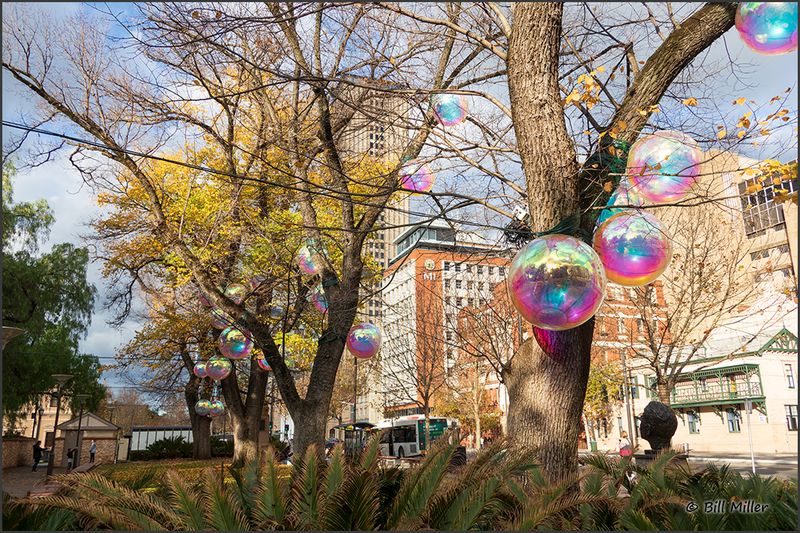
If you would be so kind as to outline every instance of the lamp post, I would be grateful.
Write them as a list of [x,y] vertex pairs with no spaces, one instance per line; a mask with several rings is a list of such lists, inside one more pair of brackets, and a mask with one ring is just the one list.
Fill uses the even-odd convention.
[[55,456],[56,436],[61,404],[61,390],[64,384],[65,384],[74,376],[67,374],[52,374],[51,377],[56,384],[57,389],[56,392],[56,414],[54,424],[53,440],[49,457],[47,471],[47,477],[52,476],[54,465]]
[[79,466],[81,454],[82,445],[82,441],[81,430],[83,413],[84,405],[85,400],[91,396],[87,394],[77,394],[76,397],[80,403],[79,419],[77,433],[77,451],[76,456],[73,462],[73,468]]
[[45,412],[45,410],[41,405],[39,406],[38,407],[38,424],[36,428],[35,434],[35,438],[37,441],[41,439],[40,438],[41,429],[43,421],[43,416]]
[[3,350],[8,342],[13,338],[25,332],[25,329],[14,327],[4,326],[2,327],[3,331]]

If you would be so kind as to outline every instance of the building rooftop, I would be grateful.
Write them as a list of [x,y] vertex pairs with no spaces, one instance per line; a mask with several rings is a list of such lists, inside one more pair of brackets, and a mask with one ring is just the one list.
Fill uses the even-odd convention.
[[463,231],[442,221],[435,220],[410,227],[402,233],[393,241],[397,248],[397,255],[389,260],[390,265],[417,248],[452,251],[470,251],[501,252],[502,248],[490,242],[482,236],[474,232]]

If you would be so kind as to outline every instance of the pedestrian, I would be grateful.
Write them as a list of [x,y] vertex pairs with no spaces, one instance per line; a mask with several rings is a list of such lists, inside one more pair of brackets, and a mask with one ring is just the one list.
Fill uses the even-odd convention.
[[41,441],[36,441],[33,447],[33,464],[32,471],[36,472],[38,464],[41,460],[44,448],[41,445]]
[[69,448],[67,454],[67,459],[68,457],[67,466],[68,471],[69,471],[73,468],[74,460],[76,452],[76,448]]
[[97,449],[97,447],[96,443],[94,439],[92,439],[89,450],[90,456],[90,463],[94,463],[95,461],[95,457]]
[[622,457],[631,457],[633,452],[631,442],[628,438],[628,435],[626,431],[622,431],[620,435],[619,444],[619,455]]

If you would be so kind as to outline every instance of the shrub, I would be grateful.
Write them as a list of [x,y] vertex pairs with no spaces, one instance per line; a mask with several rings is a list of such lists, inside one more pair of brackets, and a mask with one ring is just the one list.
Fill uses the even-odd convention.
[[[279,467],[273,453],[263,466],[254,461],[240,469],[230,469],[232,481],[222,482],[218,469],[208,469],[200,482],[192,483],[177,471],[169,471],[160,490],[135,491],[132,487],[150,484],[140,480],[125,486],[94,473],[57,478],[66,488],[64,495],[23,500],[6,506],[14,524],[37,524],[29,515],[50,516],[51,511],[58,510],[64,521],[47,524],[54,530],[77,525],[86,529],[185,530],[499,530],[578,530],[792,530],[797,518],[797,485],[795,481],[782,482],[770,477],[744,476],[725,467],[709,467],[695,474],[675,463],[675,454],[664,454],[646,469],[601,455],[586,458],[587,471],[582,477],[559,483],[548,483],[527,453],[515,452],[497,444],[482,451],[466,466],[454,468],[450,465],[456,446],[440,438],[419,465],[403,472],[378,466],[378,440],[372,440],[359,459],[348,464],[339,445],[326,464],[313,447],[291,467]],[[752,500],[769,505],[764,513],[704,513],[701,502],[712,500]],[[699,504],[699,511],[686,510],[689,500]],[[627,474],[635,471],[639,479],[633,483]]]
[[162,459],[189,458],[192,454],[192,445],[186,441],[183,436],[176,436],[159,440],[152,443],[147,447],[147,451],[151,455],[150,459]]
[[211,453],[212,457],[229,457],[233,456],[234,444],[232,440],[224,440],[218,437],[212,436],[211,439]]

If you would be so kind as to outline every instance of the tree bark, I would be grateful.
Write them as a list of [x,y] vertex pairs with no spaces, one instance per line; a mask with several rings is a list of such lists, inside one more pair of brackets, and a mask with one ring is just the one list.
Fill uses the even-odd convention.
[[657,382],[657,391],[658,397],[660,402],[670,406],[671,388],[667,383],[663,382]]
[[196,413],[195,409],[195,405],[199,398],[198,388],[200,380],[193,376],[185,388],[184,394],[190,418],[193,439],[192,448],[192,455],[193,459],[207,459],[211,457],[210,431],[211,420],[206,416],[201,416]]
[[[526,176],[531,226],[532,231],[547,230],[577,210],[579,194],[575,151],[566,127],[558,83],[558,70],[563,5],[559,3],[521,3],[515,5],[513,12],[514,28],[509,42],[508,77],[513,119],[518,146]],[[555,482],[577,473],[577,452],[580,422],[589,370],[590,350],[594,321],[590,320],[579,328],[558,332],[534,329],[534,338],[526,341],[503,373],[510,399],[508,422],[509,437],[516,446],[534,448],[547,478]]]

